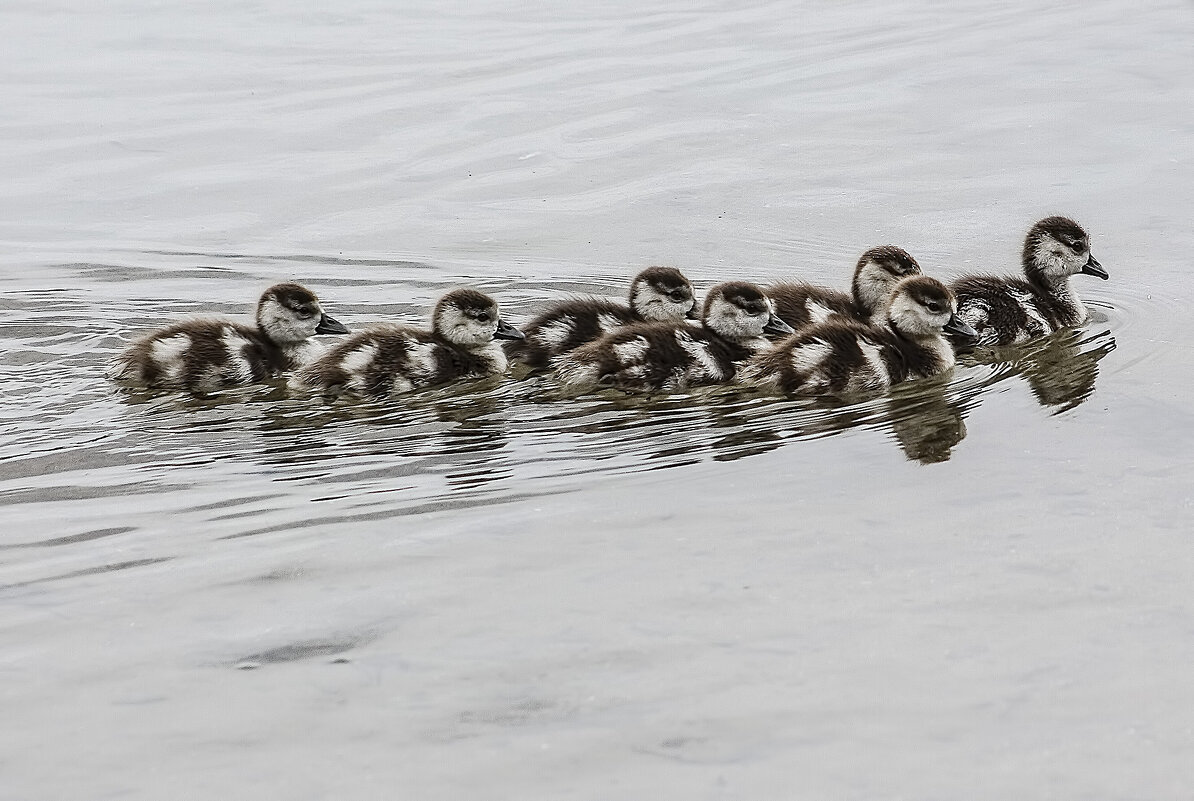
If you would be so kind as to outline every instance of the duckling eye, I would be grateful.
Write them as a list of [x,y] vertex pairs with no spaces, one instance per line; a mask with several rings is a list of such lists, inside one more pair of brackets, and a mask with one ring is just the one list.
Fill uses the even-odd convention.
[[939,313],[943,310],[941,305],[937,303],[928,303],[927,307],[930,312],[935,314]]
[[688,296],[686,292],[680,289],[677,289],[670,292],[669,296],[672,301],[679,303],[688,300]]
[[491,316],[486,312],[480,312],[476,315],[475,319],[480,322],[484,323],[489,321]]
[[1075,252],[1079,252],[1083,251],[1085,247],[1085,243],[1081,239],[1073,242],[1070,246]]

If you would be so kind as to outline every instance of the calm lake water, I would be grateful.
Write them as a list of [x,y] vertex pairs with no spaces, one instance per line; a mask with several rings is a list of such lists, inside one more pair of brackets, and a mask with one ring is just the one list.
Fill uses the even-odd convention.
[[[0,420],[0,799],[421,798],[1189,799],[1194,783],[1194,489],[1190,254],[1194,251],[1194,6],[1187,2],[877,2],[439,3],[158,3],[13,0],[0,12],[0,376],[7,399]],[[105,365],[139,332],[199,312],[247,316],[262,289],[282,279],[308,284],[346,325],[424,320],[436,296],[459,284],[492,292],[514,323],[570,293],[623,294],[630,275],[653,262],[679,266],[704,290],[720,280],[801,278],[843,287],[859,252],[888,241],[909,249],[931,276],[1017,271],[1022,236],[1035,219],[1057,212],[1081,220],[1112,280],[1074,279],[1094,313],[1089,326],[866,403],[832,407],[723,390],[645,400],[609,393],[562,400],[547,379],[500,380],[434,391],[387,404],[326,404],[265,385],[206,399],[122,394],[104,379]]]

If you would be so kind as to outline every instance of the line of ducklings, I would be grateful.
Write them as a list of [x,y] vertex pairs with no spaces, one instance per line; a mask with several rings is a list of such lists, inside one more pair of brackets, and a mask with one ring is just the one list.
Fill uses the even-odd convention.
[[433,311],[430,330],[387,324],[362,329],[324,351],[311,340],[315,334],[350,332],[325,314],[316,295],[298,284],[280,284],[265,291],[258,304],[255,327],[218,319],[191,320],[156,331],[135,342],[118,360],[112,375],[128,385],[203,393],[291,373],[292,383],[335,395],[343,393],[380,398],[437,384],[504,373],[512,360],[534,370],[553,369],[558,381],[574,391],[609,385],[634,390],[673,390],[732,381],[797,395],[849,395],[880,390],[899,382],[940,374],[955,364],[955,349],[1023,342],[1084,321],[1088,310],[1070,288],[1069,277],[1081,273],[1108,279],[1108,274],[1091,254],[1088,234],[1074,220],[1053,216],[1037,222],[1026,235],[1022,257],[1024,279],[970,274],[947,285],[923,274],[915,259],[899,247],[885,246],[866,251],[857,262],[850,294],[801,283],[780,283],[767,288],[736,280],[711,287],[699,315],[693,285],[675,268],[650,267],[631,282],[628,305],[605,299],[576,299],[554,305],[518,330],[502,319],[497,303],[485,293],[462,288],[443,295]]

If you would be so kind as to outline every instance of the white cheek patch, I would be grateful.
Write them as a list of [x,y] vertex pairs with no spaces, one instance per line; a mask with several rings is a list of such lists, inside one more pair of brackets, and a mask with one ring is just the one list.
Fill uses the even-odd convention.
[[182,333],[166,338],[155,340],[150,347],[150,357],[170,380],[178,380],[185,366],[185,355],[190,348],[192,343],[190,336]]
[[721,336],[731,341],[737,342],[762,337],[763,327],[766,323],[766,317],[754,317],[738,307],[719,297],[710,304],[709,313],[706,317],[706,325]]
[[1043,235],[1034,250],[1034,261],[1043,271],[1047,275],[1055,280],[1079,273],[1085,264],[1085,259],[1077,255],[1067,246],[1048,235]]
[[258,318],[260,328],[272,341],[283,345],[301,342],[313,336],[319,323],[319,313],[305,319],[298,316],[298,312],[284,307],[271,297],[262,305]]
[[632,307],[643,319],[655,321],[669,321],[681,318],[686,314],[689,307],[687,302],[679,304],[673,302],[670,297],[659,292],[649,285],[644,283],[639,285],[635,290],[632,299]]
[[857,290],[857,302],[872,315],[883,308],[887,303],[896,284],[899,280],[873,261],[867,261],[858,273]]

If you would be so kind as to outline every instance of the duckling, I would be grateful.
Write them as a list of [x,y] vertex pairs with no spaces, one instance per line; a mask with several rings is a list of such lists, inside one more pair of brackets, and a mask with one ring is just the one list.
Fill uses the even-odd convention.
[[457,289],[443,296],[433,310],[431,331],[396,325],[379,325],[359,332],[340,343],[297,375],[298,383],[336,394],[344,390],[379,398],[457,379],[477,378],[506,372],[507,358],[495,339],[521,339],[524,334],[501,319],[497,303],[486,294],[470,289]]
[[216,318],[185,321],[148,334],[129,347],[116,361],[112,373],[115,380],[139,387],[182,390],[203,394],[220,388],[257,382],[297,368],[318,355],[319,347],[309,339],[316,334],[340,334],[349,332],[346,327],[324,313],[315,294],[297,283],[283,283],[271,287],[262,294],[256,309],[256,327]]
[[776,284],[768,289],[768,295],[774,300],[777,315],[797,331],[811,325],[829,320],[850,321],[869,324],[877,313],[882,322],[882,308],[897,283],[904,277],[921,274],[921,267],[908,252],[894,245],[887,245],[869,249],[858,259],[852,283],[852,295],[815,286],[804,282],[789,282]]
[[745,282],[729,282],[712,287],[707,296],[699,328],[680,321],[631,324],[620,328],[557,358],[554,362],[558,379],[568,388],[585,389],[601,384],[609,384],[628,389],[680,390],[689,387],[728,381],[734,377],[739,363],[770,344],[763,336],[768,333],[791,333],[792,329],[774,314],[772,303],[759,287]]
[[741,373],[744,382],[792,394],[811,395],[824,394],[847,395],[881,390],[905,380],[932,376],[950,369],[955,363],[954,351],[942,333],[949,333],[961,339],[978,337],[976,332],[956,315],[956,298],[945,285],[935,279],[923,276],[911,276],[898,283],[887,308],[885,325],[866,326],[850,322],[824,322],[799,332],[752,360]]
[[1108,280],[1109,274],[1091,254],[1088,234],[1077,222],[1065,217],[1054,216],[1039,220],[1026,235],[1022,256],[1023,269],[1027,280],[981,275],[964,276],[953,282],[952,287],[958,299],[958,315],[978,331],[978,345],[1009,345],[1049,334],[1061,328],[1082,324],[1089,316],[1085,304],[1070,290],[1069,277],[1080,273]]
[[505,343],[506,354],[513,361],[523,362],[536,371],[548,367],[551,359],[627,324],[638,322],[695,319],[695,296],[691,283],[678,269],[654,265],[640,272],[631,283],[628,306],[605,299],[574,299],[557,304],[524,326],[525,339]]

